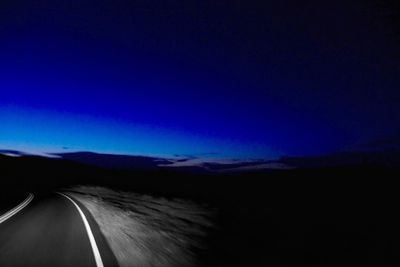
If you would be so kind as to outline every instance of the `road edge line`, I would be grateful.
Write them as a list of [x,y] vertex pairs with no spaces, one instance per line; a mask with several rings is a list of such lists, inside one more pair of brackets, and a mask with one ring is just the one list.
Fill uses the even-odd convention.
[[58,192],[56,193],[66,198],[72,202],[79,212],[80,215],[84,223],[89,239],[95,259],[96,265],[98,267],[104,267],[103,261],[102,261],[98,247],[93,234],[91,230],[90,226],[83,212],[74,200],[68,196],[62,193]]
[[34,197],[35,196],[31,193],[29,193],[28,197],[21,203],[14,208],[10,210],[1,216],[0,217],[0,224],[4,222],[9,219],[20,211],[24,208],[31,202]]

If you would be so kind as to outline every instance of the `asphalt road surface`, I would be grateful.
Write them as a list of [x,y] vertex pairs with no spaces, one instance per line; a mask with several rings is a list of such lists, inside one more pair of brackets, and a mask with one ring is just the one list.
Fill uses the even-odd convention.
[[0,214],[0,266],[36,266],[45,267],[49,266],[100,267],[117,266],[116,260],[93,218],[83,205],[67,196],[54,193],[50,195],[34,196],[30,194],[26,200],[21,199],[21,204],[6,214]]

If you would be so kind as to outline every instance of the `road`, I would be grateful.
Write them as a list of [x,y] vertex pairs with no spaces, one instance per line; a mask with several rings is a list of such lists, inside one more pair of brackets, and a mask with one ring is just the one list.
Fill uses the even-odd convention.
[[115,258],[113,254],[95,222],[88,211],[79,202],[64,195],[55,194],[32,196],[31,201],[28,197],[24,202],[21,198],[21,204],[6,214],[0,214],[0,267],[13,266],[35,266],[48,267],[46,266],[102,267],[117,266]]

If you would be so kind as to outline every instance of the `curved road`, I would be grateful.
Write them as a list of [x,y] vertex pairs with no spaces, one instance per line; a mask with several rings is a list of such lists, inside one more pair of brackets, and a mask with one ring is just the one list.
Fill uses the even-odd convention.
[[[48,267],[46,266],[102,267],[117,266],[115,258],[108,246],[97,225],[87,210],[75,200],[69,199],[63,195],[51,194],[52,195],[35,196],[32,201],[22,208],[16,207],[12,216],[0,214],[0,267],[13,266],[35,266]],[[99,254],[96,258],[93,242],[97,245]],[[88,234],[88,226],[92,235]]]

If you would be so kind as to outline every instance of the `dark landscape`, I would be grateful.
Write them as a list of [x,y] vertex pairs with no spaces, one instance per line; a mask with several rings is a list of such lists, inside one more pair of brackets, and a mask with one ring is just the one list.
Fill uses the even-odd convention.
[[201,205],[210,211],[209,219],[214,223],[204,230],[204,235],[193,237],[203,245],[191,248],[200,266],[391,266],[398,265],[397,251],[399,235],[397,210],[399,199],[397,182],[400,172],[399,167],[376,165],[348,165],[329,167],[230,173],[205,173],[171,170],[133,170],[101,168],[96,166],[63,159],[52,159],[34,156],[13,157],[1,156],[0,164],[3,174],[2,185],[2,197],[9,202],[1,201],[3,210],[21,201],[25,192],[33,192],[43,194],[68,188],[78,185],[89,185],[173,200],[178,199],[190,200]]

